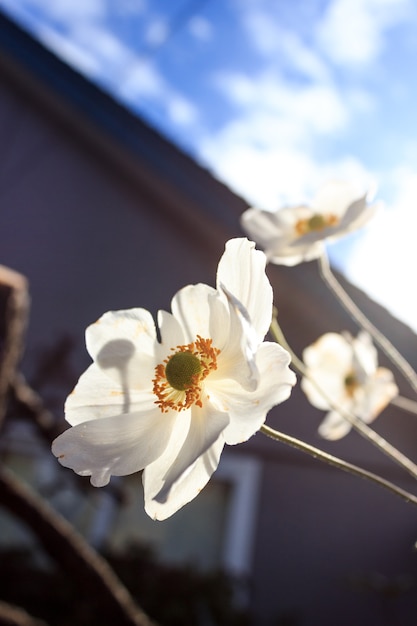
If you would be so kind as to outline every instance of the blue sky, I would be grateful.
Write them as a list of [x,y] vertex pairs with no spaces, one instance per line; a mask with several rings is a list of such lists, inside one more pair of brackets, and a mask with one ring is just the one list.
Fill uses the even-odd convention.
[[356,283],[409,323],[417,327],[417,301],[406,286],[417,258],[415,241],[417,184],[417,78],[417,2],[409,0],[0,0],[0,6],[71,64],[91,78],[173,140],[249,202],[270,210],[288,202],[307,201],[324,181],[332,177],[375,182],[386,208],[366,232],[330,247],[332,259]]

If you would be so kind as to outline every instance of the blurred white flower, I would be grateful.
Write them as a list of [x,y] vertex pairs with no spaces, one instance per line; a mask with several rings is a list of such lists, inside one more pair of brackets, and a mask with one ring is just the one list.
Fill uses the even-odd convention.
[[326,333],[303,351],[303,359],[307,369],[306,376],[302,379],[301,386],[313,406],[323,410],[331,409],[319,427],[319,432],[324,438],[332,440],[342,438],[351,430],[351,424],[338,411],[331,408],[327,399],[320,393],[319,389],[323,390],[330,401],[342,410],[353,414],[367,423],[371,423],[398,393],[392,372],[377,365],[377,352],[368,333],[361,331],[355,339],[348,334]]
[[172,314],[161,310],[158,315],[159,339],[151,313],[141,308],[106,313],[86,331],[87,348],[94,362],[82,376],[66,403],[66,419],[73,426],[55,440],[52,448],[61,463],[81,475],[90,475],[93,486],[103,486],[109,482],[111,475],[127,475],[144,469],[143,478],[146,512],[155,519],[165,519],[195,497],[205,485],[217,467],[224,444],[235,444],[245,441],[261,427],[270,408],[288,398],[296,375],[289,369],[290,355],[276,343],[262,342],[272,319],[272,289],[265,272],[266,256],[245,238],[228,241],[217,270],[217,289],[201,284],[186,286],[175,295],[171,304]]
[[356,186],[347,182],[333,181],[322,187],[310,206],[301,205],[285,207],[273,212],[252,208],[245,211],[240,219],[242,227],[249,237],[263,248],[269,262],[291,266],[320,257],[324,250],[324,242],[337,239],[361,227],[371,219],[378,205],[368,205],[367,200],[368,194],[361,195]]

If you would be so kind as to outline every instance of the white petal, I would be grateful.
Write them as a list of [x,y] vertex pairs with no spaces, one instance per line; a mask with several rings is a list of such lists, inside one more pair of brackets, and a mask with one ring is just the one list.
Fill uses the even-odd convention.
[[380,203],[367,204],[367,195],[363,195],[363,196],[354,201],[348,208],[344,216],[339,225],[340,230],[347,233],[360,228],[367,224],[374,216],[377,211],[380,207]]
[[161,344],[166,348],[170,349],[185,343],[185,336],[180,322],[171,314],[162,310],[158,312],[158,322],[161,338]]
[[259,348],[256,357],[256,362],[259,372],[259,384],[255,391],[251,392],[245,390],[233,380],[222,380],[208,381],[207,385],[210,396],[218,408],[228,413],[230,417],[230,424],[225,431],[225,440],[227,444],[233,445],[247,440],[257,431],[264,422],[268,411],[274,406],[286,400],[290,395],[292,387],[296,381],[295,374],[289,369],[290,355],[282,347],[275,343],[264,342]]
[[240,301],[248,312],[253,326],[258,334],[258,341],[262,341],[269,329],[272,317],[272,309],[273,297],[272,288],[265,272],[266,258],[263,252],[255,249],[255,244],[244,238],[238,238],[227,241],[224,253],[219,262],[217,272],[217,289],[223,284],[231,294]]
[[360,382],[364,382],[368,377],[374,374],[377,368],[377,351],[370,336],[367,332],[362,331],[352,341],[353,360],[354,368],[357,377]]
[[173,349],[188,342],[185,337],[184,332],[179,321],[170,313],[160,310],[158,313],[158,323],[161,341],[155,345],[155,355],[157,364],[162,364],[167,358],[173,354]]
[[312,203],[312,207],[318,212],[322,214],[333,214],[339,217],[343,217],[349,207],[356,201],[365,197],[362,189],[357,185],[350,182],[334,180],[327,183],[321,187]]
[[[197,334],[206,339],[213,338],[213,331],[211,327],[213,320],[218,323],[220,330],[224,324],[223,320],[227,320],[228,313],[224,305],[219,298],[216,290],[204,284],[198,284],[196,285],[189,285],[178,291],[172,300],[171,305],[173,315],[178,320],[182,327],[186,338],[186,344],[195,341]],[[225,341],[227,333],[227,328],[220,337],[218,332],[217,337],[221,343]],[[221,348],[221,346],[215,346]]]
[[154,499],[147,497],[148,474],[151,466],[148,466],[144,471],[143,478],[145,493],[145,510],[150,517],[157,520],[164,520],[171,516],[187,503],[194,499],[207,483],[218,466],[220,457],[224,446],[224,442],[221,436],[205,453],[198,458],[192,466],[188,469],[174,485],[171,489],[167,500],[162,503]]
[[229,422],[228,415],[215,409],[209,402],[203,402],[203,407],[193,406],[191,410],[191,419],[188,432],[181,448],[169,446],[165,453],[148,468],[146,474],[146,499],[153,499],[163,504],[169,498],[171,490],[175,484],[194,464],[199,457],[206,453],[219,438]]
[[72,426],[91,420],[104,418],[125,413],[135,412],[139,410],[152,412],[155,408],[155,397],[152,391],[152,380],[154,369],[148,371],[148,390],[139,390],[130,389],[127,385],[120,384],[106,374],[93,363],[80,378],[78,383],[73,391],[68,397],[65,404],[65,413],[66,419]]
[[99,354],[110,340],[119,339],[125,339],[129,341],[143,341],[149,345],[149,351],[152,350],[153,343],[156,338],[156,334],[154,321],[151,315],[147,310],[140,308],[136,308],[126,310],[110,311],[101,316],[96,322],[88,327],[86,331],[86,342],[88,351],[93,359],[97,360]]
[[256,208],[250,208],[241,215],[241,224],[244,231],[248,234],[249,238],[266,250],[268,250],[276,239],[282,237],[287,229],[285,225],[280,224],[278,217],[278,212],[273,213]]
[[363,389],[363,394],[360,403],[355,403],[355,411],[357,415],[367,423],[371,423],[391,401],[395,397],[397,396],[399,391],[397,385],[395,384],[392,372],[385,368],[378,368],[374,375],[368,380],[366,385]]
[[[341,414],[336,411],[330,411],[320,425],[318,431],[323,438],[330,440],[337,440],[347,435],[351,429],[351,425],[348,420],[344,418]],[[348,410],[351,408],[351,405],[344,403],[344,408]]]
[[218,358],[218,363],[217,370],[211,374],[211,380],[218,380],[224,378],[229,378],[234,380],[240,384],[243,388],[249,391],[255,390],[258,384],[259,378],[259,374],[255,358],[259,343],[257,334],[251,323],[248,313],[241,303],[230,293],[223,287],[221,289],[224,293],[227,300],[229,312],[227,340]]
[[324,245],[319,236],[315,235],[310,242],[301,241],[294,241],[285,246],[276,246],[268,251],[267,252],[268,261],[275,264],[280,264],[288,266],[294,266],[302,262],[310,261],[319,258],[324,253]]
[[330,372],[336,372],[343,376],[350,371],[352,364],[352,348],[350,342],[343,336],[337,333],[326,333],[320,337],[317,341],[303,351],[303,360],[307,368],[313,370],[327,370]]
[[353,363],[353,352],[351,344],[344,336],[336,333],[326,333],[313,344],[303,351],[303,358],[307,371],[307,376],[302,378],[301,387],[311,404],[317,408],[325,410],[330,409],[329,400],[335,403],[339,403],[344,400],[346,393],[345,380],[348,375],[352,373]]
[[311,218],[315,211],[309,206],[301,204],[300,205],[284,206],[275,212],[275,220],[277,225],[281,230],[283,234],[285,233],[292,238],[296,230],[297,223],[302,220],[307,220]]
[[338,404],[346,399],[347,392],[345,382],[345,377],[336,372],[332,372],[327,370],[307,370],[308,377],[303,377],[301,381],[301,388],[307,397],[308,401],[315,407],[319,409],[326,410],[330,409],[332,404]]
[[149,384],[149,374],[155,368],[155,350],[157,342],[155,325],[152,317],[148,311],[138,308],[122,311],[112,311],[105,314],[94,324],[88,327],[86,331],[86,343],[88,351],[98,366],[123,387],[133,387],[139,389],[147,388]]
[[[367,224],[375,215],[377,211],[381,209],[382,203],[374,203],[374,204],[363,207],[359,213],[354,216],[352,214],[356,207],[352,206],[347,213],[345,217],[347,223],[349,219],[349,222],[346,227],[347,232],[361,228]],[[343,228],[344,223],[340,224]]]
[[145,414],[140,413],[115,416],[98,420],[93,420],[70,428],[55,439],[52,445],[52,451],[63,466],[71,468],[77,473],[83,476],[91,475],[91,484],[98,487],[106,485],[112,475],[120,476],[130,474],[141,470],[160,456],[166,448],[172,429],[172,422],[177,417],[170,414],[162,414],[159,409],[155,409],[153,413]]

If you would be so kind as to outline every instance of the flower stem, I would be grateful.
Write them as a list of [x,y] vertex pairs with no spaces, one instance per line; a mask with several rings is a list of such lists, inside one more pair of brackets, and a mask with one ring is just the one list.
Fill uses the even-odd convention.
[[293,437],[275,430],[264,424],[259,431],[278,442],[284,443],[328,464],[332,466],[357,476],[371,481],[399,496],[408,502],[417,505],[417,497],[410,493],[395,485],[389,481],[373,473],[338,458]]
[[319,268],[322,279],[353,319],[365,330],[370,334],[382,350],[408,381],[413,390],[417,393],[417,374],[410,364],[387,338],[384,334],[379,331],[353,301],[343,288],[331,271],[327,254],[325,251],[319,259]]
[[404,410],[417,415],[417,402],[408,398],[401,396],[397,396],[391,400],[391,404],[392,404]]
[[330,408],[343,416],[352,426],[356,430],[366,439],[372,443],[377,447],[393,461],[399,465],[412,476],[417,479],[417,465],[361,420],[351,413],[340,407],[335,404],[313,378],[309,377],[304,364],[296,355],[287,342],[281,328],[278,323],[276,313],[272,320],[270,330],[276,341],[290,353],[293,365],[301,375],[309,379],[312,384],[327,402]]

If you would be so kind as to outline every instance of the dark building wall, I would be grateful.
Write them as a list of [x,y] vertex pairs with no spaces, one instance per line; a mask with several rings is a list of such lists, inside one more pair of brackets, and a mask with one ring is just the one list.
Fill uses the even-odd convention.
[[[2,208],[0,214],[1,262],[27,275],[32,297],[32,310],[28,341],[28,352],[36,345],[51,343],[63,331],[82,339],[84,328],[106,310],[142,306],[154,312],[159,308],[169,309],[170,299],[178,289],[188,283],[203,282],[214,284],[217,261],[224,247],[227,228],[206,215],[203,207],[197,205],[188,193],[154,171],[147,171],[133,154],[106,151],[93,142],[80,138],[80,129],[64,123],[11,87],[7,79],[0,83],[0,128],[3,151],[0,186]],[[189,173],[182,167],[182,175],[193,184],[201,170],[190,161]],[[204,184],[212,178],[203,173],[200,193],[204,195]],[[173,150],[172,165],[176,167],[177,154]],[[132,133],[140,132],[137,127],[132,126]]]

